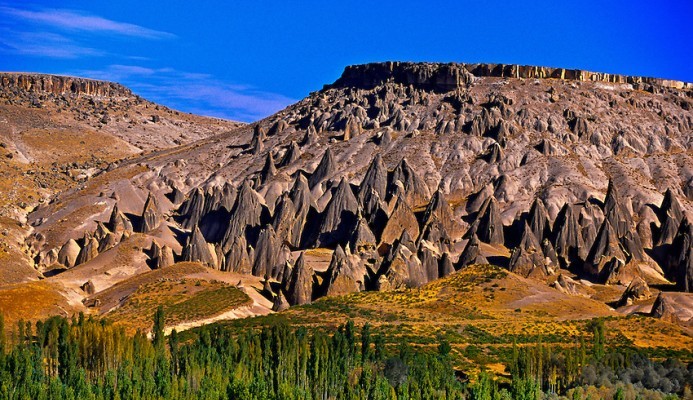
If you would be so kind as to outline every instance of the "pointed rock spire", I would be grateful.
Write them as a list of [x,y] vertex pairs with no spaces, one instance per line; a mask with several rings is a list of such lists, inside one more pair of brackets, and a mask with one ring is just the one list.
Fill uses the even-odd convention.
[[418,241],[425,241],[434,246],[442,253],[449,251],[452,243],[452,240],[449,235],[442,222],[437,217],[433,216],[429,219],[431,220],[424,227]]
[[539,277],[549,275],[545,268],[543,254],[535,249],[525,249],[521,247],[513,249],[508,266],[508,269],[512,272],[525,277],[531,277],[529,276]]
[[248,246],[244,235],[240,235],[235,237],[230,246],[230,248],[225,257],[225,266],[226,270],[242,274],[252,274],[252,266],[254,259],[248,254]]
[[689,223],[685,216],[678,231],[677,236],[673,242],[671,248],[671,257],[672,261],[670,271],[668,275],[675,281],[678,289],[685,292],[693,292],[693,224]]
[[144,208],[142,214],[140,232],[147,233],[155,229],[161,224],[162,218],[160,208],[156,197],[150,191],[145,202]]
[[248,228],[255,228],[261,226],[267,216],[267,210],[260,195],[250,186],[250,182],[246,180],[243,183],[238,193],[236,202],[231,213],[228,227],[223,238],[223,252],[227,254],[235,237],[241,235],[245,235]]
[[322,293],[327,296],[342,295],[360,291],[362,284],[358,281],[363,279],[363,277],[357,277],[352,269],[347,256],[343,248],[338,245],[333,253],[332,258],[327,270],[325,279],[322,288]]
[[118,242],[118,240],[116,236],[112,232],[108,232],[99,240],[98,253],[101,253],[115,247]]
[[486,243],[497,245],[504,243],[504,235],[502,222],[499,207],[495,197],[491,196],[482,206],[482,213],[477,217],[478,223],[478,227],[476,231],[479,240]]
[[480,242],[476,234],[473,233],[467,243],[455,266],[455,269],[458,270],[467,266],[475,264],[488,264],[488,260],[481,254],[480,247]]
[[251,150],[254,155],[258,155],[264,148],[264,142],[266,138],[266,133],[264,128],[260,124],[256,124],[254,127],[253,136],[250,145]]
[[184,202],[179,211],[182,217],[181,226],[186,229],[190,229],[199,223],[203,215],[205,207],[205,195],[203,189],[198,187],[193,189],[188,199]]
[[449,253],[445,252],[440,260],[439,265],[439,277],[442,278],[448,276],[456,271],[454,270],[453,264],[450,258]]
[[425,280],[423,283],[429,282],[439,278],[440,274],[439,269],[439,261],[437,256],[435,252],[428,248],[422,246],[418,253],[419,259],[421,260],[422,268],[424,272],[425,276]]
[[526,250],[535,249],[533,250],[541,249],[541,245],[539,241],[527,223],[525,221],[520,242],[518,246],[519,247]]
[[309,186],[311,190],[321,183],[326,179],[333,175],[337,170],[337,166],[332,154],[330,148],[327,148],[314,172],[310,176],[308,180]]
[[395,200],[395,205],[383,230],[380,240],[381,243],[386,243],[390,244],[400,237],[403,231],[407,231],[408,235],[413,238],[417,238],[419,235],[419,227],[416,217],[404,198],[397,197]]
[[365,202],[365,200],[371,190],[375,191],[381,199],[385,198],[387,194],[387,188],[388,184],[387,175],[387,169],[384,164],[380,153],[377,153],[371,162],[359,187],[358,196],[359,202],[362,206]]
[[192,235],[189,238],[186,245],[183,249],[182,258],[184,261],[195,262],[199,262],[208,266],[208,267],[215,268],[216,264],[215,258],[198,226],[193,227]]
[[289,243],[293,246],[298,246],[300,243],[300,235],[297,239],[293,237],[294,227],[297,212],[288,192],[285,192],[277,201],[275,206],[274,213],[272,220],[272,226],[277,236],[282,239],[285,243]]
[[557,256],[563,259],[566,265],[570,264],[578,255],[578,251],[584,246],[582,238],[581,229],[573,212],[573,207],[566,202],[560,211],[555,222],[552,238],[554,246]]
[[356,253],[370,253],[375,251],[377,243],[375,236],[369,227],[365,219],[360,217],[349,241],[349,246]]
[[433,195],[427,206],[423,216],[423,220],[424,226],[429,224],[434,218],[441,222],[448,233],[454,237],[458,237],[461,232],[462,227],[461,226],[454,215],[452,210],[441,189],[439,187]]
[[413,207],[417,207],[428,203],[431,196],[428,187],[423,180],[410,166],[406,158],[402,158],[390,177],[388,185],[388,200],[397,194],[398,181],[404,189],[407,202]]
[[543,202],[537,197],[532,204],[528,217],[528,222],[534,236],[540,241],[546,238],[550,237],[551,232],[550,223],[546,209]]
[[304,253],[301,253],[293,268],[289,283],[289,287],[287,291],[287,300],[292,305],[299,305],[311,303],[312,299],[314,277],[314,272],[312,268],[305,263]]
[[674,219],[674,220],[679,222],[683,219],[684,215],[681,205],[671,189],[667,189],[664,195],[662,203],[660,207],[660,220],[663,220],[667,215],[671,215]]
[[409,287],[419,287],[427,282],[426,276],[426,272],[421,262],[417,256],[414,243],[409,236],[405,229],[401,236],[393,245],[381,266],[381,277],[386,279],[378,281],[378,290],[394,290]]
[[302,153],[301,149],[295,141],[291,141],[290,145],[288,147],[286,152],[279,165],[279,167],[284,167],[289,165],[295,162],[301,157]]
[[600,228],[599,232],[590,250],[585,264],[587,273],[597,277],[602,276],[605,268],[610,261],[614,265],[614,261],[618,261],[625,265],[626,257],[622,250],[614,228],[608,220],[605,220]]
[[671,190],[669,188],[665,194],[658,214],[661,224],[655,245],[658,246],[664,245],[672,243],[677,233],[684,216],[681,206]]
[[271,151],[267,153],[265,163],[260,173],[260,181],[262,185],[266,183],[277,174],[277,170],[275,166],[273,157]]
[[302,146],[311,146],[315,144],[319,139],[317,132],[315,127],[311,124],[312,125],[309,125],[307,129],[304,137],[300,144]]
[[150,248],[150,255],[151,265],[152,269],[159,269],[167,267],[174,264],[174,260],[173,253],[171,249],[168,245],[160,246],[154,239]]
[[131,221],[119,210],[117,202],[113,207],[109,220],[108,224],[108,228],[113,232],[119,235],[125,232],[133,232],[133,227]]
[[80,265],[85,263],[89,261],[98,256],[98,251],[99,243],[96,238],[92,237],[85,237],[84,245],[80,251],[78,256],[75,262],[75,265]]
[[613,181],[610,179],[604,204],[604,213],[605,217],[610,223],[617,238],[623,237],[631,228],[632,223],[632,219],[626,208],[624,206],[621,198]]
[[273,228],[269,225],[260,231],[259,237],[255,251],[255,258],[252,270],[253,275],[261,277],[269,277],[273,279],[280,279],[286,259],[283,258],[280,241],[277,238]]
[[349,234],[354,228],[357,222],[356,218],[358,210],[358,203],[349,184],[345,178],[342,178],[339,184],[322,215],[322,219],[318,230],[317,243],[317,247],[327,247],[346,242],[349,238]]

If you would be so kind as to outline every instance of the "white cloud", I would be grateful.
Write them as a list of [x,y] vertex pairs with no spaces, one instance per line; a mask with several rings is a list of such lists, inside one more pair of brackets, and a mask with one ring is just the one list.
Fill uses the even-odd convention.
[[120,22],[103,18],[98,16],[88,15],[79,11],[60,9],[47,9],[38,11],[26,10],[10,7],[0,7],[0,13],[15,19],[42,25],[46,25],[62,29],[110,34],[143,38],[148,39],[166,39],[176,37],[172,33],[154,30],[130,23]]
[[140,95],[150,100],[188,112],[247,122],[252,122],[272,114],[295,102],[295,100],[279,94],[259,90],[251,86],[225,82],[206,74],[180,71],[170,68],[151,68],[134,65],[113,64],[101,71],[71,71],[67,74],[119,82],[127,86]]
[[69,59],[87,56],[101,56],[106,53],[101,50],[82,45],[65,36],[59,34],[48,32],[16,32],[6,29],[0,29],[0,51],[10,53],[31,56],[40,56],[44,57]]

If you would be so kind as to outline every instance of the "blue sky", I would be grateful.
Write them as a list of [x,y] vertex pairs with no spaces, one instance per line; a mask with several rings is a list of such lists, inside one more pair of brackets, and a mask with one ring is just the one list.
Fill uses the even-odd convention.
[[690,0],[668,1],[592,1],[572,2],[542,1],[347,1],[343,2],[319,1],[140,1],[0,1],[0,70],[65,74],[112,80],[125,84],[144,97],[180,110],[248,122],[265,117],[335,80],[346,65],[385,60],[459,62],[495,62],[552,66],[693,81],[693,4]]

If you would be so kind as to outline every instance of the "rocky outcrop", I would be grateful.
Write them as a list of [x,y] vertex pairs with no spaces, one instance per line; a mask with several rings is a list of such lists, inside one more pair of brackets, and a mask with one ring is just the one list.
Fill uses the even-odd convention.
[[635,277],[630,283],[622,295],[618,303],[620,307],[621,306],[632,305],[636,301],[648,299],[652,297],[649,287],[645,281],[639,277]]
[[150,265],[152,269],[158,269],[165,268],[174,264],[174,255],[172,249],[168,245],[160,246],[156,241],[152,241],[152,244],[150,248]]
[[273,302],[272,311],[276,312],[280,312],[285,310],[289,308],[290,304],[287,300],[283,293],[281,291],[276,295],[275,296]]
[[391,83],[439,92],[445,92],[465,87],[473,82],[475,77],[500,77],[534,79],[542,79],[546,78],[566,80],[637,84],[642,83],[654,86],[680,88],[691,88],[693,84],[670,80],[592,72],[581,70],[518,65],[513,64],[415,63],[407,62],[385,62],[347,66],[340,78],[327,88],[353,87],[365,89],[370,89],[380,85]]
[[128,89],[120,84],[109,82],[89,79],[64,76],[37,74],[13,73],[0,73],[0,89],[6,93],[21,92],[39,94],[51,94],[56,96],[65,95],[112,97],[134,97],[133,93]]
[[681,322],[677,315],[676,306],[674,302],[670,300],[665,292],[660,292],[657,297],[652,307],[650,314],[652,317],[661,319],[665,321],[673,323],[677,323]]

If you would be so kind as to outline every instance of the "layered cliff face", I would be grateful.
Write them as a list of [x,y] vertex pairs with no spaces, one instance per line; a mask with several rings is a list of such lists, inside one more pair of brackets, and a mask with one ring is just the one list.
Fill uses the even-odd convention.
[[119,84],[110,82],[81,78],[62,76],[39,74],[7,73],[2,73],[0,76],[0,91],[2,97],[19,96],[29,94],[77,95],[109,97],[126,97],[133,96],[133,93],[127,88]]
[[662,88],[691,89],[693,84],[674,80],[593,72],[582,70],[531,66],[511,64],[475,64],[453,63],[446,64],[398,62],[379,63],[348,66],[342,75],[334,84],[325,86],[330,88],[347,87],[369,89],[388,83],[392,83],[424,89],[445,92],[465,87],[475,78],[495,77],[500,78],[533,79],[553,79],[586,82],[584,81],[630,84],[636,88],[650,91]]
[[[113,169],[91,188],[62,195],[29,215],[36,236],[30,247],[39,268],[46,268],[63,249],[97,256],[77,258],[71,270],[87,270],[101,257],[128,246],[131,237],[151,237],[172,249],[174,260],[196,261],[221,271],[266,279],[264,293],[278,306],[311,302],[315,297],[365,290],[388,290],[419,286],[472,264],[494,263],[525,277],[548,282],[570,282],[570,293],[593,292],[573,277],[624,288],[634,282],[671,285],[672,290],[687,291],[691,286],[690,226],[693,195],[693,93],[688,85],[667,81],[546,68],[490,65],[386,63],[349,67],[334,84],[258,123],[192,145],[133,159]],[[107,221],[114,210],[123,230],[113,238],[105,236],[96,221]],[[99,204],[88,223],[74,223],[82,204]],[[157,219],[146,232],[129,233],[153,217]]]

